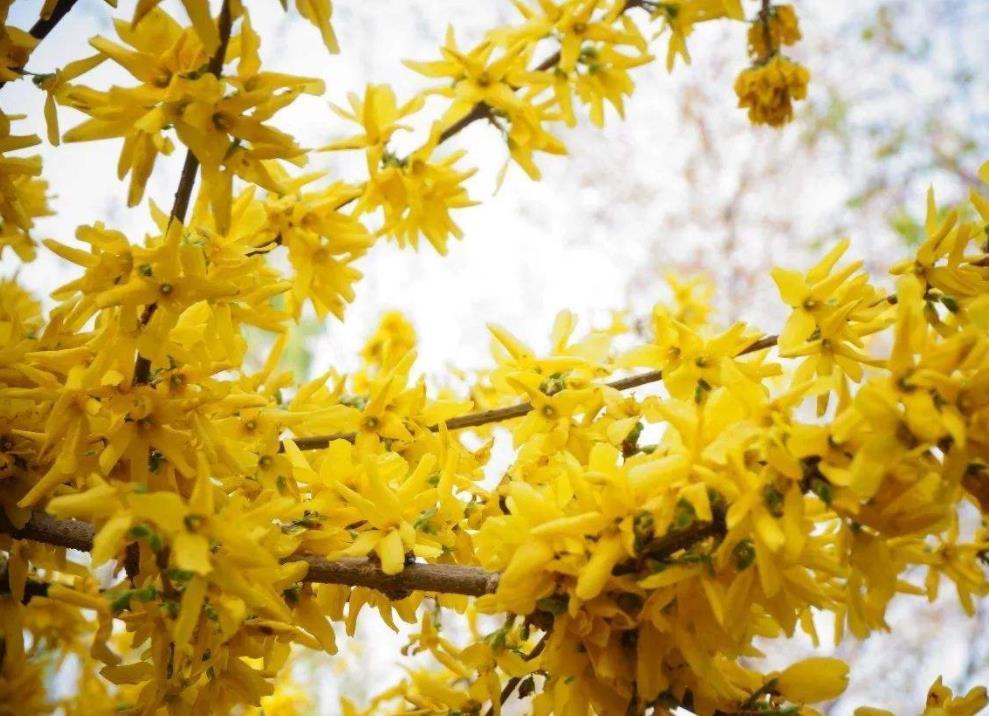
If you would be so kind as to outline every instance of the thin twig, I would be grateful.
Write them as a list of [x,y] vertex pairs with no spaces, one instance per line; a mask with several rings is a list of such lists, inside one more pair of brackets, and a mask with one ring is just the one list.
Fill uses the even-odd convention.
[[[190,148],[187,151],[169,220],[177,219],[180,223],[185,221],[199,163],[198,159]],[[224,0],[218,20],[218,29],[220,41],[216,51],[209,61],[208,66],[208,72],[219,78],[221,75],[231,34],[233,20],[230,5],[230,0]]]
[[[531,403],[525,402],[519,404],[472,413],[452,418],[443,423],[447,430],[452,431],[510,420],[523,416],[532,410]],[[606,386],[618,390],[627,390],[662,381],[662,370],[652,370],[643,373],[605,383]],[[351,441],[355,439],[355,433],[337,433],[327,435],[300,437],[292,440],[300,450],[312,450],[326,448],[332,441],[341,439]],[[775,346],[779,336],[771,335],[760,339],[739,352],[738,356],[749,354]],[[428,427],[433,432],[438,432],[441,428],[441,423]],[[284,450],[284,445],[279,449]]]
[[482,102],[474,106],[472,110],[459,120],[444,130],[440,135],[437,144],[441,144],[464,129],[469,125],[478,120],[491,116],[491,110],[490,106]]
[[[511,678],[507,681],[500,694],[499,701],[502,706],[506,703],[520,683],[527,677],[516,676]],[[526,661],[531,661],[541,654],[545,647],[550,635],[548,631],[542,636],[529,654],[525,658]],[[494,704],[486,711],[486,716],[493,716],[495,712]]]
[[766,46],[765,55],[762,59],[764,62],[769,60],[775,52],[772,42],[772,37],[770,23],[771,4],[770,0],[762,0],[760,13],[759,15],[762,27],[763,38]]

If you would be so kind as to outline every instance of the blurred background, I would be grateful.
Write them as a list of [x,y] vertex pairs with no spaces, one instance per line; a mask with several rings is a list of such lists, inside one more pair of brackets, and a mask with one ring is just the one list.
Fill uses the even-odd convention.
[[[941,204],[961,199],[978,181],[975,171],[989,156],[989,7],[985,0],[794,0],[805,39],[789,53],[812,71],[809,99],[796,105],[796,121],[781,131],[752,127],[735,104],[733,78],[746,63],[744,25],[715,23],[699,26],[689,43],[693,62],[668,75],[661,60],[634,72],[637,88],[622,122],[612,113],[603,132],[588,124],[560,132],[570,156],[538,158],[544,179],[536,184],[513,166],[499,191],[495,183],[506,153],[498,132],[477,122],[450,143],[470,151],[463,165],[480,168],[468,186],[479,205],[456,215],[466,237],[441,258],[427,247],[416,253],[382,241],[358,264],[365,275],[345,322],[306,319],[291,357],[302,378],[334,367],[343,372],[357,367],[356,353],[384,310],[402,309],[421,337],[418,370],[438,379],[452,366],[471,370],[489,364],[487,322],[502,324],[539,350],[545,350],[554,314],[569,307],[586,327],[609,324],[612,310],[629,309],[633,319],[667,296],[664,277],[708,274],[716,286],[720,320],[746,320],[772,332],[784,315],[767,272],[772,265],[805,266],[836,238],[846,236],[876,276],[918,242],[922,229],[925,190],[933,184]],[[354,132],[328,108],[369,83],[391,83],[402,100],[425,86],[425,80],[401,65],[401,59],[434,59],[451,23],[462,46],[472,46],[488,28],[518,19],[509,0],[336,0],[333,20],[343,53],[328,56],[314,28],[272,0],[250,0],[253,23],[262,36],[261,56],[267,69],[322,77],[329,89],[323,98],[302,97],[274,123],[313,148]],[[903,597],[890,609],[891,634],[821,649],[852,661],[852,685],[828,714],[850,714],[856,705],[871,704],[904,714],[917,712],[926,688],[939,673],[953,687],[966,689],[989,679],[986,607],[967,620],[950,593],[931,606]],[[36,235],[69,242],[78,224],[103,221],[139,242],[151,226],[147,207],[124,208],[125,189],[115,179],[116,141],[40,148],[57,215],[39,221]],[[300,655],[295,674],[319,713],[337,713],[340,694],[359,702],[402,675],[398,639],[370,615],[336,658]],[[122,0],[117,12],[100,2],[82,2],[31,58],[31,69],[45,72],[92,53],[85,40],[95,34],[113,35],[111,16],[130,18],[134,2]],[[13,276],[41,296],[72,277],[71,268],[42,249],[38,261],[22,267],[12,253],[4,253],[0,275]],[[25,81],[5,86],[0,99],[4,112],[30,115],[15,128],[44,135],[41,92]],[[177,152],[156,167],[147,195],[167,209],[176,185],[182,156]],[[320,152],[309,163],[334,178],[361,180],[361,158]],[[8,23],[27,28],[38,15],[40,0],[14,3]],[[770,667],[799,658],[810,646],[798,642],[770,648]],[[126,78],[105,65],[84,79],[97,88]],[[64,108],[59,111],[63,131],[82,119]],[[659,38],[653,51],[665,55],[665,39]],[[177,1],[163,6],[181,16]]]

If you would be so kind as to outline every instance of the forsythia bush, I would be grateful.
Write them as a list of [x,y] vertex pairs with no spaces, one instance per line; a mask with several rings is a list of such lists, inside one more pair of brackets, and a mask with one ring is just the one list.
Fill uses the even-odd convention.
[[[288,713],[308,708],[285,668],[293,645],[335,653],[338,627],[352,635],[360,612],[417,625],[406,650],[434,658],[371,700],[367,713],[498,714],[509,697],[522,697],[533,713],[807,714],[844,691],[849,667],[835,658],[813,658],[764,674],[755,642],[805,632],[818,641],[815,613],[834,614],[834,641],[884,628],[886,608],[897,593],[933,598],[948,579],[966,611],[989,590],[983,563],[989,536],[972,515],[989,507],[989,201],[973,192],[970,205],[945,211],[929,196],[925,242],[891,270],[893,291],[882,290],[839,243],[807,272],[778,267],[771,276],[791,314],[777,337],[742,324],[716,326],[702,285],[674,283],[675,303],[655,306],[644,339],[621,322],[579,336],[566,310],[555,321],[550,354],[538,355],[503,328],[492,327],[495,367],[471,377],[469,392],[433,391],[413,375],[415,332],[400,315],[387,315],[361,354],[364,368],[349,377],[330,372],[301,385],[278,366],[292,324],[306,311],[342,318],[361,275],[353,264],[381,237],[445,252],[460,209],[468,206],[466,154],[443,146],[470,122],[486,121],[504,136],[507,158],[537,179],[539,153],[566,153],[554,130],[586,113],[597,126],[633,92],[632,70],[651,61],[650,38],[661,36],[671,70],[696,25],[713,20],[746,21],[742,0],[577,0],[516,2],[521,18],[466,48],[450,32],[436,59],[406,63],[427,78],[419,95],[399,99],[387,85],[370,86],[336,111],[351,126],[319,151],[363,152],[367,174],[347,180],[302,171],[308,153],[277,126],[277,113],[301,95],[322,93],[320,80],[263,70],[250,6],[271,0],[183,0],[181,17],[145,0],[65,68],[35,68],[30,53],[74,3],[47,0],[32,32],[3,26],[0,79],[38,85],[50,143],[111,140],[131,206],[146,201],[145,185],[162,157],[184,150],[182,179],[169,213],[148,202],[157,230],[142,239],[97,222],[79,224],[75,238],[40,242],[75,268],[48,315],[13,279],[0,283],[0,713],[133,714]],[[807,89],[808,71],[781,53],[801,37],[794,7],[765,3],[749,9],[748,66],[737,78],[738,101],[755,123],[784,124]],[[34,220],[50,213],[41,158],[18,153],[42,140],[16,133],[17,113],[0,114],[0,243],[28,262],[36,253]],[[956,697],[937,681],[923,713],[973,715],[988,703],[984,688]],[[296,0],[295,11],[313,23],[330,51],[337,51],[329,0]],[[511,433],[515,457],[503,477],[484,475],[498,421]],[[419,148],[401,156],[389,144],[414,116],[432,119]],[[274,345],[259,371],[245,366],[247,328],[271,333]],[[128,84],[90,88],[85,76],[103,62],[128,72]],[[71,697],[55,700],[45,680],[77,678]],[[82,124],[62,130],[59,106],[84,113]],[[451,615],[464,615],[461,631],[441,630]]]

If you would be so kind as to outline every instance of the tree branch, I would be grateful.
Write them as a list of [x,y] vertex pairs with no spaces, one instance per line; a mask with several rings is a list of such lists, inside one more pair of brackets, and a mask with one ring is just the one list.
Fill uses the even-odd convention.
[[[23,604],[27,604],[35,597],[47,597],[49,587],[48,583],[30,579],[25,582],[23,595],[21,600]],[[5,568],[0,573],[0,597],[11,593],[11,587],[9,581],[9,571]]]
[[332,560],[312,555],[299,555],[290,557],[284,561],[306,561],[310,566],[304,580],[308,582],[367,587],[391,595],[404,595],[411,591],[420,591],[479,596],[496,592],[499,575],[481,568],[463,565],[414,563],[406,565],[402,572],[390,575],[383,572],[377,563],[367,558],[348,558]]
[[[199,161],[190,148],[187,151],[169,220],[175,219],[184,223],[189,205],[198,167]],[[216,51],[209,61],[208,66],[208,72],[219,78],[221,74],[232,30],[232,15],[230,5],[230,0],[224,0],[218,20],[218,29],[220,41]]]
[[444,130],[440,135],[437,144],[441,144],[464,129],[475,121],[491,116],[491,110],[490,106],[482,102],[474,106],[472,110],[459,120]]
[[[345,558],[333,560],[310,554],[298,554],[285,558],[283,562],[305,561],[310,567],[303,581],[372,588],[396,599],[406,596],[410,591],[419,591],[479,596],[496,592],[500,574],[469,565],[409,563],[399,574],[386,574],[375,560],[368,558]],[[84,521],[60,519],[42,512],[34,512],[24,527],[15,527],[0,509],[0,534],[80,551],[91,551],[95,534],[94,526]],[[648,543],[642,555],[661,560],[700,541],[724,532],[724,513],[721,507],[716,509],[715,519],[709,523],[700,522],[678,531],[673,531]]]
[[767,61],[772,57],[775,52],[772,41],[772,35],[770,26],[771,8],[771,0],[762,0],[759,17],[762,27],[763,40],[766,46],[765,55],[762,59],[763,62]]
[[81,521],[60,519],[43,512],[34,512],[23,527],[17,528],[8,519],[2,509],[0,509],[0,533],[8,534],[17,539],[25,539],[79,551],[91,551],[95,534],[95,530],[91,524]]
[[[438,592],[476,596],[496,591],[499,575],[477,567],[447,564],[408,564],[401,573],[392,575],[384,573],[376,562],[368,558],[350,558],[331,560],[315,555],[298,554],[286,558],[284,562],[303,561],[309,564],[309,570],[304,580],[309,582],[368,587],[392,595],[412,591]],[[60,519],[42,512],[34,512],[24,527],[16,528],[0,509],[0,533],[8,534],[17,539],[23,539],[81,551],[91,551],[95,534],[94,526],[84,521]]]
[[[525,402],[519,404],[477,412],[451,418],[444,423],[446,429],[452,431],[505,421],[524,416],[532,410],[531,403]],[[661,381],[663,371],[654,370],[605,383],[608,387],[618,390],[626,390]],[[294,438],[293,442],[301,450],[325,449],[332,441],[341,439],[351,441],[355,439],[355,433],[337,433],[326,435]],[[758,340],[738,353],[738,357],[776,346],[778,335],[769,335]],[[440,430],[441,424],[429,426],[429,430],[436,432]]]
[[78,0],[59,0],[53,9],[48,18],[39,18],[30,29],[29,34],[40,41],[46,38],[47,36],[73,7]]
[[[169,225],[173,219],[183,224],[185,221],[200,162],[191,149],[187,149],[169,218]],[[218,27],[220,42],[215,53],[209,60],[208,71],[216,77],[220,77],[232,29],[232,15],[230,7],[230,0],[224,0],[218,20]],[[150,381],[151,360],[138,354],[134,368],[134,383],[145,384]],[[158,306],[153,303],[146,306],[141,318],[141,326],[147,325]]]

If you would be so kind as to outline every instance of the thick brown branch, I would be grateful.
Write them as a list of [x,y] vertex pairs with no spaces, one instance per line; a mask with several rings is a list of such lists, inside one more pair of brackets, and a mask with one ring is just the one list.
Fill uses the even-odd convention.
[[[305,561],[310,565],[305,581],[367,587],[389,594],[416,591],[440,592],[476,596],[494,592],[498,582],[498,574],[477,567],[440,564],[409,564],[400,574],[386,575],[377,563],[367,558],[352,558],[333,560],[313,555],[293,555],[284,561]],[[0,532],[14,537],[81,551],[91,551],[95,534],[94,526],[84,521],[60,519],[42,512],[35,512],[22,528],[14,527],[0,509]]]
[[[518,404],[454,417],[445,422],[446,429],[452,431],[505,421],[524,416],[533,409],[531,404],[526,402]],[[654,370],[609,382],[604,385],[617,390],[627,390],[662,381],[662,371]],[[355,433],[338,433],[329,435],[302,437],[292,440],[300,450],[324,449],[334,440],[341,439],[351,441],[355,439]],[[775,346],[778,338],[775,334],[760,339],[739,352],[739,356],[749,354]],[[430,431],[436,432],[440,430],[440,425],[429,426]]]
[[409,564],[398,574],[385,574],[377,563],[367,558],[349,558],[333,560],[311,555],[292,556],[285,561],[306,561],[310,568],[304,580],[311,582],[366,587],[388,594],[399,594],[411,591],[437,592],[476,596],[492,593],[496,590],[499,575],[477,567],[439,564]]
[[[368,558],[348,558],[333,560],[314,555],[299,554],[286,558],[284,562],[303,561],[310,565],[304,581],[367,587],[398,598],[412,591],[421,591],[479,596],[496,592],[500,575],[477,567],[447,564],[408,564],[399,574],[386,574],[377,562]],[[14,537],[81,551],[92,551],[95,528],[87,522],[57,518],[42,512],[35,512],[24,526],[16,528],[0,510],[0,532]],[[715,520],[710,523],[698,522],[683,530],[673,531],[647,544],[641,554],[657,559],[661,559],[724,531],[723,509],[715,507]]]
[[30,540],[79,551],[91,551],[95,532],[91,524],[75,520],[63,520],[41,512],[34,512],[28,522],[22,527],[18,528],[12,525],[1,508],[0,511],[0,533],[8,534],[18,539]]

